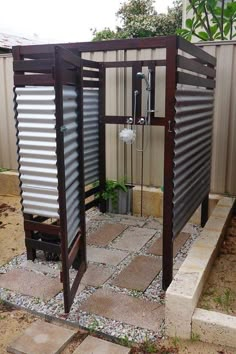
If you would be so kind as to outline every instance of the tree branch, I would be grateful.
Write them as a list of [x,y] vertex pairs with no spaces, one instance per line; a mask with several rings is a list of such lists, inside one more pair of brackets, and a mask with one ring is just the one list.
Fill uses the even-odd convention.
[[211,32],[209,20],[207,10],[205,4],[204,5],[204,11],[206,19],[206,21],[208,29],[210,40],[214,40],[213,39]]
[[224,21],[223,23],[224,19],[224,8],[225,0],[222,0],[221,11],[221,39],[224,40]]
[[197,18],[200,22],[202,26],[209,35],[209,36],[211,35],[208,30],[208,29],[200,15],[199,15],[195,6],[196,5],[194,5],[192,0],[189,0],[190,3],[195,14]]
[[219,20],[216,16],[214,12],[214,9],[209,5],[208,5],[212,16],[213,18],[216,22],[219,28],[221,35],[222,39],[224,39],[224,33],[222,31],[221,24]]

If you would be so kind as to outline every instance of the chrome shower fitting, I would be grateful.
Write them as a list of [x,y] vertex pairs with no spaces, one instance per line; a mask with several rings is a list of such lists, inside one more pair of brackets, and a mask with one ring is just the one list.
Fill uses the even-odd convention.
[[141,72],[137,72],[136,76],[141,79],[144,79],[146,84],[146,90],[149,91],[151,90],[150,77],[151,72],[149,69],[148,75],[148,79],[145,74]]

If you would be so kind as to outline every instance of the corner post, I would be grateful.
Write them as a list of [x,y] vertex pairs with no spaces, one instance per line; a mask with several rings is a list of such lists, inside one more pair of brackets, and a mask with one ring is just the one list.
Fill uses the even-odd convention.
[[163,262],[162,266],[163,272],[162,286],[163,290],[166,290],[172,281],[173,273],[173,240],[174,236],[173,229],[173,180],[174,176],[173,171],[174,166],[173,162],[174,158],[174,128],[175,106],[175,96],[177,81],[176,76],[177,67],[176,63],[177,57],[177,36],[171,36],[166,39],[166,88],[165,111],[165,136],[164,159],[164,194],[163,217]]
[[[99,69],[99,179],[100,193],[101,193],[105,190],[106,178],[106,129],[104,121],[104,119],[106,107],[105,92],[106,88],[106,71],[105,67],[103,63],[101,63]],[[99,203],[101,212],[104,213],[106,212],[106,202],[104,199],[100,198],[100,202]]]

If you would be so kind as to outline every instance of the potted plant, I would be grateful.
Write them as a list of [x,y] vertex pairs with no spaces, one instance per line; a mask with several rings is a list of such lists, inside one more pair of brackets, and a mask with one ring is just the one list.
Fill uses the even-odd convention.
[[124,179],[116,181],[114,180],[107,179],[106,182],[104,191],[101,193],[101,197],[107,202],[107,211],[111,213],[128,214],[131,212],[132,196],[132,190],[133,186],[125,183]]

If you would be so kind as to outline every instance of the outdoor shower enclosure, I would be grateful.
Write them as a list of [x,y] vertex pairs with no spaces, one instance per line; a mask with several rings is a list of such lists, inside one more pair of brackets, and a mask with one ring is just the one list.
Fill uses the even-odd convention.
[[[163,289],[167,289],[172,279],[173,257],[173,240],[177,236],[199,205],[202,204],[201,220],[203,226],[208,218],[208,197],[210,189],[210,178],[214,90],[215,84],[215,58],[192,44],[177,36],[169,36],[145,39],[137,39],[51,45],[21,46],[13,48],[14,67],[15,104],[19,168],[27,255],[28,259],[35,260],[37,249],[60,254],[62,258],[61,280],[63,284],[65,312],[69,311],[81,279],[86,269],[86,236],[85,211],[94,206],[99,205],[102,212],[106,212],[106,205],[97,195],[105,188],[106,174],[105,124],[126,124],[131,115],[106,115],[106,81],[107,71],[111,68],[128,68],[131,72],[131,92],[140,92],[136,99],[136,112],[134,112],[134,95],[132,94],[132,116],[137,115],[136,125],[142,116],[142,83],[139,76],[145,66],[154,74],[158,67],[165,67],[165,117],[159,117],[155,112],[155,90],[158,78],[156,74],[151,76],[151,99],[150,126],[161,126],[164,130],[164,189],[163,222]],[[100,52],[116,50],[153,49],[165,48],[165,59],[98,61],[82,59],[82,54],[89,51]],[[79,270],[71,285],[69,270],[72,265]],[[99,185],[94,187],[93,183],[98,181]]]

